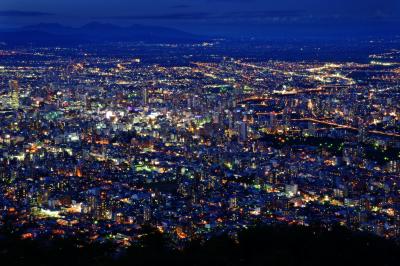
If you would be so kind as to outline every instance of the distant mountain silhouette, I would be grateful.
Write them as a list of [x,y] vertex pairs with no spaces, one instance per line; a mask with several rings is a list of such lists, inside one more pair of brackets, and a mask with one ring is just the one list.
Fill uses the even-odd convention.
[[62,44],[67,45],[71,44],[109,42],[115,42],[124,41],[128,42],[133,41],[156,42],[191,42],[205,39],[204,37],[198,36],[182,31],[170,28],[153,26],[134,25],[127,27],[123,27],[112,24],[93,22],[77,28],[70,27],[55,23],[44,23],[23,27],[16,30],[6,30],[0,31],[0,41],[10,45],[32,44],[43,45],[58,45]]

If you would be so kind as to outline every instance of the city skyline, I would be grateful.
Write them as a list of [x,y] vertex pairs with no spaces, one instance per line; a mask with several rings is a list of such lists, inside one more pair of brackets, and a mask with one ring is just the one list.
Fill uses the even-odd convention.
[[98,1],[0,0],[0,262],[12,266],[36,265],[47,266],[129,266],[133,265],[220,266],[266,265],[270,266],[371,265],[398,266],[400,259],[400,27],[399,0],[353,0],[319,1],[315,0],[210,0]]

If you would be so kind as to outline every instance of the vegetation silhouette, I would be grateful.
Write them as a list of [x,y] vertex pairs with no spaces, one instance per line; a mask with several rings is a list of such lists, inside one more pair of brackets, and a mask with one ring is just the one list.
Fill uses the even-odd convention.
[[0,241],[0,260],[3,265],[37,265],[48,266],[53,265],[94,266],[113,265],[117,266],[142,265],[196,265],[200,266],[221,265],[308,265],[397,265],[400,260],[400,247],[396,242],[384,239],[370,234],[355,232],[339,227],[329,230],[317,226],[307,227],[280,225],[274,226],[259,226],[242,231],[233,237],[226,234],[214,237],[204,242],[197,240],[192,241],[188,246],[180,250],[170,248],[172,241],[157,230],[150,227],[145,227],[143,236],[138,244],[122,250],[111,243],[86,245],[78,238],[42,240],[22,240],[11,233],[5,234],[3,229]]

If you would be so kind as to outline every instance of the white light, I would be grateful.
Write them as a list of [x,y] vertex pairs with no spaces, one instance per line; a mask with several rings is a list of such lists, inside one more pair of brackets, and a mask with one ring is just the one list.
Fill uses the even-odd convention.
[[107,111],[106,114],[106,119],[110,119],[115,116],[114,112],[112,111]]

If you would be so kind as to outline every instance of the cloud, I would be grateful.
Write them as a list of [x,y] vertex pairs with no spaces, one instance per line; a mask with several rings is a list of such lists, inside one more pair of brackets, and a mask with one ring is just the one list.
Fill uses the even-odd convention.
[[254,2],[257,0],[205,0],[208,2],[224,2],[239,3],[245,3]]
[[305,15],[306,12],[302,10],[266,10],[262,11],[250,11],[242,12],[244,11],[226,13],[220,16],[222,17],[235,18],[244,18],[255,17],[259,18],[268,17],[297,17]]
[[51,16],[54,14],[49,13],[32,11],[28,11],[10,10],[6,10],[4,11],[0,11],[0,17],[38,17]]
[[98,18],[105,19],[116,19],[137,20],[192,20],[207,19],[211,17],[211,14],[204,12],[190,12],[186,13],[172,13],[164,14],[146,15],[142,15],[122,16],[100,17]]
[[171,6],[171,8],[176,9],[185,9],[193,7],[191,5],[181,4],[179,5],[175,5]]
[[113,19],[136,20],[206,20],[220,20],[251,19],[269,19],[274,18],[276,19],[301,17],[305,15],[305,12],[301,10],[267,10],[265,11],[245,11],[231,12],[221,13],[199,12],[190,12],[172,13],[160,14],[140,15],[122,16],[100,17],[95,17],[102,19]]

